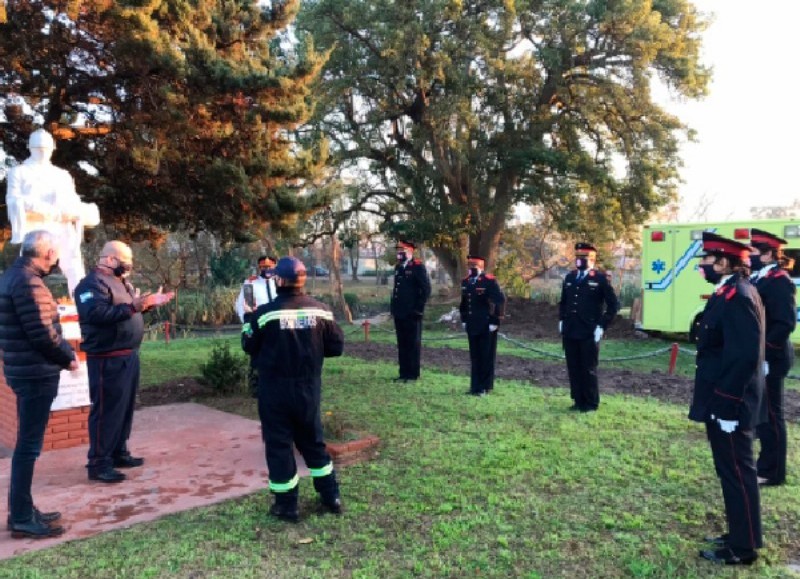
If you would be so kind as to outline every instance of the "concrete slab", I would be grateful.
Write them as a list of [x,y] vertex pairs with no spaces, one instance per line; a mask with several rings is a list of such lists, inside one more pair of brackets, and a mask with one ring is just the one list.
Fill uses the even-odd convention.
[[[67,532],[62,537],[42,540],[12,539],[6,529],[7,507],[5,499],[9,481],[11,458],[0,458],[0,559],[143,522],[153,520],[168,514],[241,496],[266,488],[268,476],[259,422],[191,403],[144,408],[136,412],[130,446],[134,455],[146,457],[143,467],[125,470],[129,480],[112,485],[88,481],[85,467],[87,446],[42,453],[37,463],[33,486],[33,495],[37,506],[44,511],[61,510]],[[299,455],[298,467],[300,476],[309,475]]]

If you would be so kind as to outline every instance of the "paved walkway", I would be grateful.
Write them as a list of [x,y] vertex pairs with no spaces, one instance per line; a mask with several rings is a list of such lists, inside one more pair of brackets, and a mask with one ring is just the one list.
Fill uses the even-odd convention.
[[[136,412],[130,446],[134,455],[146,457],[144,467],[124,470],[129,477],[125,482],[110,485],[88,481],[85,465],[87,447],[44,452],[38,459],[34,478],[33,493],[37,506],[44,511],[60,510],[67,531],[62,537],[42,540],[12,539],[6,529],[7,507],[5,498],[8,487],[11,458],[0,458],[0,560],[57,544],[156,519],[168,514],[249,494],[267,487],[267,472],[258,422],[196,404],[188,403],[144,408]],[[309,474],[298,455],[299,475]]]

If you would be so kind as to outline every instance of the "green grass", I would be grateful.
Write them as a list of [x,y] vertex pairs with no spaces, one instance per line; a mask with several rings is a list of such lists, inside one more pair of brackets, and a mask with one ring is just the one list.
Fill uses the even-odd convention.
[[[340,479],[347,512],[340,518],[312,515],[315,497],[310,480],[301,481],[302,523],[290,526],[268,518],[269,499],[266,492],[169,517],[0,562],[0,577],[63,577],[310,577],[588,577],[790,577],[786,564],[800,553],[800,482],[794,473],[787,486],[765,490],[762,502],[766,546],[758,563],[744,575],[698,559],[699,536],[724,530],[722,499],[702,427],[685,419],[686,408],[633,397],[605,396],[600,412],[583,416],[565,411],[569,403],[565,390],[536,388],[521,382],[498,381],[495,394],[486,398],[467,397],[468,378],[426,370],[420,383],[403,387],[390,383],[396,365],[341,358],[326,362],[323,411],[344,412],[362,428],[382,437],[382,450],[376,460],[342,469]],[[163,365],[163,375],[179,371],[175,360],[209,353],[210,341],[197,340],[165,348],[147,344],[142,354],[145,377]],[[790,465],[800,461],[800,433],[795,425],[790,426]]]

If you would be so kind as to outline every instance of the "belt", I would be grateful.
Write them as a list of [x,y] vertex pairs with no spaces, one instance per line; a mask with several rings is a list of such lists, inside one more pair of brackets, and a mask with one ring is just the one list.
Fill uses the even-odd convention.
[[106,358],[126,356],[134,353],[134,349],[124,349],[120,350],[116,350],[108,352],[100,353],[86,353],[87,358]]

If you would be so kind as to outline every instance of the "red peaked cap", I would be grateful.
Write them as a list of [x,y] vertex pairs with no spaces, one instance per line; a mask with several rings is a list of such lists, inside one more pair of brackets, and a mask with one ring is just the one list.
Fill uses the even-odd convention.
[[397,243],[397,247],[399,248],[408,249],[414,250],[416,247],[414,243],[407,241],[403,240],[399,240]]
[[703,251],[704,253],[700,256],[715,255],[738,258],[748,262],[751,251],[750,246],[728,239],[714,233],[704,231],[702,235]]
[[596,248],[590,243],[583,242],[579,242],[575,244],[574,248],[576,252],[584,253],[593,252],[597,253]]
[[479,256],[475,255],[468,255],[467,258],[467,262],[477,262],[482,268],[485,264],[485,259]]
[[751,244],[761,250],[772,249],[779,249],[783,245],[787,245],[787,241],[769,232],[755,228],[751,228]]

